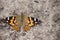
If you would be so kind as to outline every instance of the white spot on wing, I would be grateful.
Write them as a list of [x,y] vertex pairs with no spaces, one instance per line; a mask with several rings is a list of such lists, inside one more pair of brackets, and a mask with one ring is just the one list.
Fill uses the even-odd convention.
[[7,20],[7,22],[8,22],[8,21]]
[[9,21],[9,16],[8,19]]
[[33,20],[36,21],[36,18]]
[[36,21],[35,23],[37,23]]

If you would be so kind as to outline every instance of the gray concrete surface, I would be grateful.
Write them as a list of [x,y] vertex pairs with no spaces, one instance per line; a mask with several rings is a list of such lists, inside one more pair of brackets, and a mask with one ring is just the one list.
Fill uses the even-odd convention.
[[29,16],[37,18],[41,20],[42,20],[43,23],[41,25],[37,25],[29,31],[27,32],[19,32],[8,30],[5,28],[0,30],[0,40],[60,40],[60,0],[0,0],[0,18],[2,18],[10,16],[14,14],[14,10],[16,14],[20,15],[22,13]]

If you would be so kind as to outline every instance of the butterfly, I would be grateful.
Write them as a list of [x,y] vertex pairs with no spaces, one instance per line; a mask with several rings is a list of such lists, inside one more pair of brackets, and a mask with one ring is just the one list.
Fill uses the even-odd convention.
[[21,16],[15,15],[16,16],[11,16],[1,19],[2,22],[5,23],[9,24],[13,29],[14,30],[18,31],[21,30],[21,26],[23,26],[23,30],[27,32],[28,31],[33,27],[36,25],[41,23],[42,21],[36,18],[32,17],[24,16],[22,13]]

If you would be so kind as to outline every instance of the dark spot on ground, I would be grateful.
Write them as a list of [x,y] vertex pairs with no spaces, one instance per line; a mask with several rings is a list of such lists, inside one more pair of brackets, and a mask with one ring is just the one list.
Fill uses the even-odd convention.
[[1,7],[0,10],[1,11],[5,8],[3,7]]
[[33,2],[38,3],[40,3],[36,0]]

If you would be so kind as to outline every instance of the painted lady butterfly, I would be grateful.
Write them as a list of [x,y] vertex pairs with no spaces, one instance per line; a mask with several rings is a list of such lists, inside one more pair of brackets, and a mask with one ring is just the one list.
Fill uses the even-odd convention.
[[42,22],[36,18],[32,17],[24,16],[22,15],[20,16],[17,15],[15,16],[6,17],[5,19],[1,19],[2,22],[5,23],[9,24],[14,30],[19,31],[21,27],[22,26],[23,26],[23,30],[26,31],[30,30],[32,26],[33,27],[35,26],[33,25],[40,24]]

